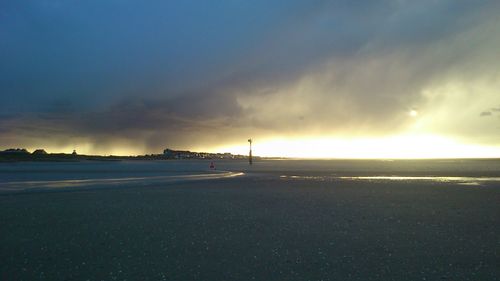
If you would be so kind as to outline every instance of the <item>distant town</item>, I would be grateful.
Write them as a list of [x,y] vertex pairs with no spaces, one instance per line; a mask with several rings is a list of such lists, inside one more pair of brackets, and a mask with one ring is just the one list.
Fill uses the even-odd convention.
[[[220,153],[194,152],[181,150],[165,149],[162,154],[152,154],[132,156],[119,156],[111,155],[107,156],[78,154],[76,150],[71,153],[49,153],[42,149],[37,149],[31,152],[23,148],[13,148],[0,151],[0,162],[31,161],[79,161],[83,160],[106,161],[135,160],[158,160],[205,159],[214,160],[218,159],[237,160],[248,160],[248,155],[236,155],[229,153]],[[260,157],[253,157],[255,159]]]

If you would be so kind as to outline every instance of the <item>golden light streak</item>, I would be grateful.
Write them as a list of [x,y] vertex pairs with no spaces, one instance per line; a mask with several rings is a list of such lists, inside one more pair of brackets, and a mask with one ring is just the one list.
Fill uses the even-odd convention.
[[[438,158],[493,158],[500,157],[500,147],[473,145],[460,143],[450,139],[438,136],[426,135],[402,135],[400,136],[377,138],[342,139],[338,138],[310,138],[292,139],[280,138],[260,141],[256,139],[253,149],[254,155],[269,157],[316,158],[343,158],[366,159],[415,159]],[[215,150],[230,152],[234,154],[248,154],[248,147],[243,145],[216,148]]]

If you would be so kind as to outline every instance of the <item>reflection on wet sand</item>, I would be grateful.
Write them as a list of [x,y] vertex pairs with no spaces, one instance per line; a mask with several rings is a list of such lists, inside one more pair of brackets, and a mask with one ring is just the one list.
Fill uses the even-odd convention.
[[429,182],[452,183],[460,185],[464,185],[479,186],[485,184],[485,183],[500,182],[500,177],[468,177],[446,176],[395,176],[397,175],[389,176],[312,176],[290,175],[281,175],[280,178],[283,179],[316,180],[322,181],[327,180],[338,180],[361,181],[373,181],[379,182],[388,181],[411,182],[420,182],[422,181]]
[[212,173],[197,174],[185,175],[158,176],[146,177],[109,178],[95,179],[82,179],[60,180],[38,181],[19,181],[0,183],[0,192],[26,191],[31,190],[45,190],[94,186],[106,186],[119,185],[121,186],[129,184],[139,185],[143,184],[160,183],[165,183],[185,181],[207,180],[212,179],[228,178],[240,176],[244,174],[240,172],[216,172]]

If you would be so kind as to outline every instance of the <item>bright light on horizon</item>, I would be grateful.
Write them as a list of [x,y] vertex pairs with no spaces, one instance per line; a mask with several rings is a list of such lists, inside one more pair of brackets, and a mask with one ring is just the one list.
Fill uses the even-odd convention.
[[[460,143],[450,139],[438,136],[425,136],[403,135],[393,137],[348,139],[328,138],[276,139],[259,141],[257,138],[253,145],[253,154],[258,156],[269,157],[310,158],[318,159],[337,158],[360,159],[416,159],[439,158],[500,158],[500,147],[466,144]],[[213,151],[224,152],[229,152],[235,154],[248,154],[248,145],[237,145],[217,148]]]
[[[345,159],[415,159],[438,158],[500,158],[500,146],[486,146],[474,144],[461,143],[453,139],[431,135],[417,135],[408,134],[391,137],[365,138],[312,137],[263,139],[255,138],[252,144],[253,156],[322,159],[334,158]],[[154,151],[147,151],[144,147],[130,146],[125,143],[116,146],[111,150],[98,150],[87,142],[82,144],[54,147],[48,146],[44,147],[48,153],[71,153],[75,148],[78,154],[97,155],[110,155],[125,156],[149,154],[161,154],[164,150]],[[242,140],[241,144],[213,147],[174,147],[175,149],[202,152],[223,153],[228,152],[233,154],[248,155],[249,149],[248,142]],[[41,147],[27,147],[30,152]]]

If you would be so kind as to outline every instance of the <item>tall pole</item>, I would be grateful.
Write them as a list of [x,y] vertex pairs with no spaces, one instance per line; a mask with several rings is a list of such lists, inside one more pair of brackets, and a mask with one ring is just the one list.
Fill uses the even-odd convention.
[[252,156],[252,139],[248,139],[250,149],[249,150],[249,163],[251,166],[253,161]]

